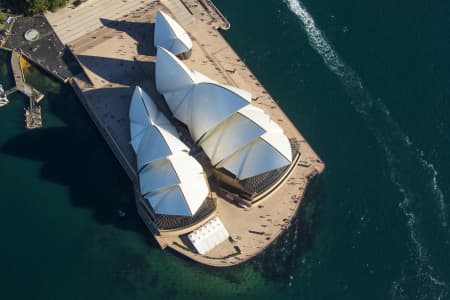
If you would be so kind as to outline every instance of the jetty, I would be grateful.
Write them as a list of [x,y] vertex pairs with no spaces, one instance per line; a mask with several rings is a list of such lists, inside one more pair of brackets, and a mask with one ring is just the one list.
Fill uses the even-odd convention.
[[[251,259],[266,249],[290,224],[299,208],[308,184],[312,178],[324,170],[323,162],[256,77],[217,30],[230,28],[226,20],[210,0],[128,0],[115,6],[106,0],[91,0],[74,7],[69,6],[60,10],[46,14],[46,18],[62,41],[66,44],[82,67],[83,71],[69,81],[84,107],[129,177],[134,187],[137,211],[161,248],[169,248],[197,262],[210,266],[223,267],[235,265]],[[201,213],[192,217],[175,217],[153,214],[141,195],[135,155],[130,145],[129,110],[133,91],[137,85],[147,92],[161,110],[170,115],[167,105],[162,95],[157,92],[155,85],[155,70],[156,50],[152,44],[156,11],[163,11],[169,14],[184,27],[192,40],[192,55],[182,62],[189,68],[196,70],[222,84],[230,85],[248,91],[253,95],[251,104],[262,109],[282,128],[292,145],[293,159],[289,167],[252,202],[247,202],[238,194],[221,186],[214,179],[210,180],[211,200],[207,207],[200,209]],[[189,243],[187,236],[220,217],[230,237],[205,255],[198,252]],[[201,154],[196,159],[202,164],[208,174],[215,172]],[[264,186],[265,182],[252,182]]]
[[33,129],[42,127],[42,113],[39,103],[45,96],[35,88],[28,84],[26,82],[21,61],[25,59],[46,72],[53,77],[63,82],[67,82],[74,74],[81,71],[78,64],[71,54],[60,41],[44,16],[25,17],[21,16],[16,16],[13,20],[2,38],[1,48],[11,53],[10,63],[14,78],[15,85],[5,92],[6,97],[15,92],[20,92],[29,98],[29,106],[25,110],[25,125],[27,129]]
[[29,101],[29,107],[25,111],[25,125],[27,129],[33,129],[42,127],[42,120],[41,109],[38,104],[45,96],[39,91],[26,83],[21,63],[21,54],[16,51],[12,51],[10,61],[13,74],[15,82],[15,86],[7,91],[6,92],[6,96],[18,91],[22,93],[28,97]]
[[26,128],[29,129],[33,129],[42,127],[42,119],[41,110],[40,106],[34,105],[34,102],[30,101],[30,107],[26,109],[25,110],[25,120]]
[[21,63],[21,54],[14,50],[11,54],[11,65],[14,77],[15,83],[15,87],[5,93],[10,94],[13,92],[18,91],[22,93],[27,96],[31,100],[37,104],[44,98],[44,95],[39,91],[26,83]]

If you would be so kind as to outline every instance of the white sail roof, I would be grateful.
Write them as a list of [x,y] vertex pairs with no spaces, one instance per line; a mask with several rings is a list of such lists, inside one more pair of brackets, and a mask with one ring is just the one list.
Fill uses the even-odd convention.
[[142,168],[147,164],[165,157],[172,155],[176,153],[182,152],[189,153],[189,148],[175,136],[169,132],[162,128],[156,125],[152,125],[154,126],[149,126],[145,129],[143,134],[137,151],[136,150],[137,160],[137,167],[139,171]]
[[[151,98],[142,90],[142,89],[136,87],[130,107],[130,127],[131,143],[136,154],[141,192],[149,202],[156,213],[161,214],[189,216],[195,214],[209,193],[209,188],[202,166],[189,154],[189,148],[179,140],[176,130],[159,110]],[[137,129],[141,130],[136,133]]]
[[174,117],[186,124],[194,141],[200,145],[210,159],[213,166],[222,167],[230,171],[240,180],[258,175],[290,164],[292,160],[292,150],[288,139],[284,134],[282,129],[262,110],[250,104],[252,96],[249,92],[233,87],[214,82],[204,75],[190,70],[177,58],[164,49],[158,48],[156,65],[156,79],[158,90],[163,94]]
[[[196,84],[202,82],[217,83],[205,75],[195,70],[191,70],[175,56],[166,49],[158,46],[156,60],[156,68],[155,72],[156,78],[156,87],[159,93],[163,94],[171,110],[172,106],[176,106],[178,102],[174,104],[171,103],[171,98],[182,99],[190,89]],[[237,93],[243,92],[243,96],[249,96],[246,92],[239,89],[235,89],[236,94]],[[176,93],[176,97],[169,96]],[[247,100],[251,101],[250,96]]]
[[189,181],[194,176],[203,176],[203,170],[200,164],[186,153],[178,153],[178,154],[166,157],[166,158],[148,164],[140,173],[141,183],[140,181],[141,193],[144,195],[161,188],[178,184]]
[[156,15],[155,29],[154,34],[154,43],[155,47],[163,47],[168,50],[175,55],[176,55],[190,51],[192,48],[192,42],[189,36],[183,28],[173,19],[162,11],[158,11]]
[[251,105],[248,105],[231,116],[210,132],[200,141],[200,145],[211,160],[211,164],[226,168],[240,179],[244,179],[250,177],[255,176],[268,171],[288,165],[292,160],[292,153],[289,141],[279,126],[268,117],[262,110]]
[[185,182],[177,185],[158,190],[143,197],[149,202],[156,214],[182,216],[193,216],[198,210],[208,194],[209,190],[207,185],[203,185],[195,186]]
[[[158,47],[157,52],[155,72],[156,82],[156,87],[159,93],[164,95],[165,93],[192,87],[192,85],[196,83],[196,77],[194,73],[185,66],[182,62],[166,49]],[[168,103],[170,108],[171,103]]]
[[251,100],[251,94],[243,90],[236,88],[219,84],[213,81],[206,76],[198,72],[189,70],[180,60],[163,48],[158,48],[156,64],[156,83],[158,91],[163,94],[169,107],[176,118],[187,125],[190,130],[192,137],[196,142],[207,131],[211,129],[234,112],[247,105]]
[[222,167],[232,172],[240,180],[255,176],[276,169],[289,165],[292,161],[291,154],[284,153],[279,151],[281,145],[281,150],[287,149],[291,150],[289,142],[283,134],[266,133],[262,136],[235,153],[217,165],[218,168]]
[[[152,99],[138,86],[136,86],[132,98],[130,105],[129,114],[130,122],[130,135],[132,139],[133,139],[140,134],[142,134],[143,130],[150,124],[155,124],[163,128],[168,131],[177,136],[177,132],[175,128],[159,109],[156,106]],[[136,141],[133,142],[136,144]]]
[[[249,99],[244,98],[233,90],[219,84],[202,82],[195,85],[192,94],[189,95],[189,101],[185,108],[190,111],[185,113],[188,117],[187,124],[194,141],[198,141],[206,132],[212,129],[235,112],[249,104]],[[175,117],[177,117],[179,111],[175,111]],[[180,121],[185,121],[180,119]]]
[[241,112],[254,106],[247,106],[238,112],[232,115],[211,131],[201,140],[199,144],[210,159],[213,166],[220,162],[259,137],[266,132],[265,127],[260,125],[247,117]]
[[148,164],[139,174],[141,192],[151,205],[157,214],[192,216],[199,208],[208,195],[209,190],[203,170],[200,164],[192,157],[187,154],[182,153],[167,157],[155,162]]

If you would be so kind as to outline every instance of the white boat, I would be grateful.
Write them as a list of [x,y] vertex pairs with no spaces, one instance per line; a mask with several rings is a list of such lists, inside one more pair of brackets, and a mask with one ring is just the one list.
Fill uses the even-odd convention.
[[2,107],[8,104],[9,102],[9,100],[8,100],[5,92],[2,85],[0,83],[0,107]]

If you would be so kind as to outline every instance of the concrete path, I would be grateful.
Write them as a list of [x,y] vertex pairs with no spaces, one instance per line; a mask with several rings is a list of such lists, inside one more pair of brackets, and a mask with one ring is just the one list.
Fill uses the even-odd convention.
[[195,20],[193,16],[187,8],[178,0],[161,0],[161,4],[162,4],[169,9],[177,21],[184,27],[189,27],[194,21]]
[[152,0],[89,0],[76,7],[70,5],[55,12],[49,12],[44,15],[57,34],[61,41],[65,44],[69,44],[79,38],[105,25],[101,20],[116,20],[126,18],[130,12],[146,9],[147,5],[156,4],[160,1]]

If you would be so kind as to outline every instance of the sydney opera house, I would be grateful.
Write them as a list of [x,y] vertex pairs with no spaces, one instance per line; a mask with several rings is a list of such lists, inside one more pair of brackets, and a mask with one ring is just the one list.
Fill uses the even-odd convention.
[[[163,248],[169,246],[198,261],[214,265],[230,265],[249,258],[260,252],[254,242],[241,243],[240,247],[235,242],[244,231],[263,236],[266,241],[270,241],[272,236],[263,231],[251,230],[253,214],[246,219],[245,213],[263,207],[268,197],[275,208],[278,200],[272,197],[273,192],[283,188],[299,161],[299,140],[286,135],[282,127],[261,108],[252,104],[252,96],[248,91],[218,82],[196,70],[190,68],[182,61],[191,57],[193,44],[189,34],[165,12],[157,11],[154,36],[154,45],[156,49],[155,78],[156,91],[165,99],[164,107],[159,106],[140,86],[135,86],[129,110],[130,130],[130,143],[136,157],[136,169],[138,176],[138,212]],[[243,251],[242,247],[248,247],[246,258],[238,258]],[[221,263],[209,262],[204,259],[220,259]],[[226,261],[234,255],[236,260]],[[231,234],[228,227],[233,227]]]

